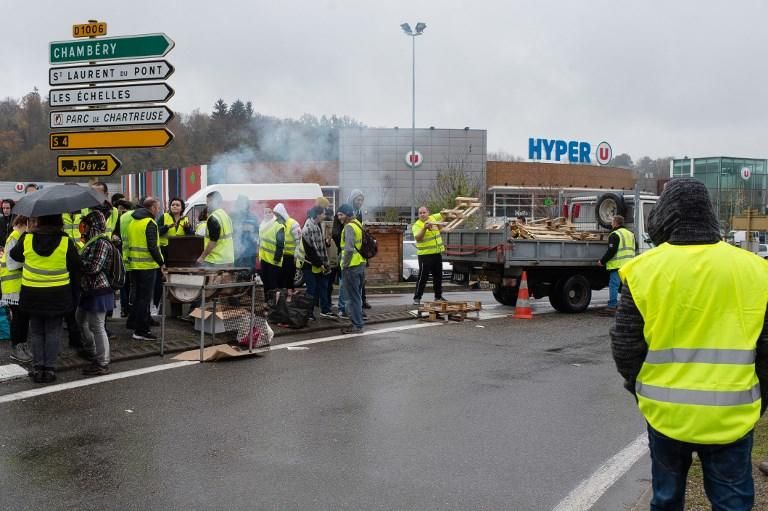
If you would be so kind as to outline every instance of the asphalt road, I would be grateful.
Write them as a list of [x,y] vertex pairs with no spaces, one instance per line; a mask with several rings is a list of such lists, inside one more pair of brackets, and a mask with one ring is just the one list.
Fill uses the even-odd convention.
[[[277,350],[258,358],[183,367],[0,404],[0,496],[2,509],[167,509],[397,509],[550,510],[586,477],[643,431],[643,423],[611,362],[606,318],[590,313],[578,315],[543,314],[530,321],[503,319],[426,327],[313,344],[301,350]],[[644,490],[643,480],[625,480],[599,502],[595,509],[624,509]],[[641,479],[645,472],[638,469],[632,477]]]

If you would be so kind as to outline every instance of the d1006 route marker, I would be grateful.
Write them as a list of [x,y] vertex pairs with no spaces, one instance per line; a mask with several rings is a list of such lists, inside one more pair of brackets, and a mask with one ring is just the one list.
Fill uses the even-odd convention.
[[57,175],[60,177],[84,177],[107,176],[111,175],[120,168],[121,163],[116,157],[111,154],[106,154],[102,155],[70,155],[57,157]]
[[49,84],[53,86],[72,85],[98,83],[161,80],[166,79],[174,73],[174,67],[165,60],[151,60],[128,63],[118,63],[87,66],[77,66],[55,67],[49,69]]
[[85,24],[77,24],[72,26],[72,36],[75,38],[102,36],[107,36],[107,22],[90,22]]
[[166,128],[160,129],[148,129],[113,131],[97,131],[50,133],[49,138],[49,149],[54,150],[118,148],[140,148],[163,147],[167,146],[173,138],[173,134]]
[[49,93],[49,103],[51,107],[78,106],[135,103],[162,103],[167,101],[174,95],[174,90],[167,83],[134,84],[115,86],[88,87],[76,88],[52,89]]
[[117,127],[137,125],[161,125],[166,124],[174,117],[172,112],[167,106],[146,106],[142,107],[112,108],[93,109],[59,110],[50,112],[50,128],[54,129],[65,128],[99,127]]
[[112,60],[122,60],[161,57],[167,54],[174,47],[174,43],[166,34],[150,34],[69,41],[54,41],[49,44],[49,56],[51,64],[63,64],[73,62],[86,62]]

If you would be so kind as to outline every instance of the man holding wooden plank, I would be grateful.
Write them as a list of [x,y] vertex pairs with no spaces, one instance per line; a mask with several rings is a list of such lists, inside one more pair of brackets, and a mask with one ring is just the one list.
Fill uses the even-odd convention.
[[421,300],[429,275],[432,274],[435,301],[445,301],[442,295],[442,254],[444,247],[440,231],[441,224],[443,217],[440,212],[430,216],[428,208],[421,206],[418,211],[418,219],[412,226],[412,232],[416,241],[419,269],[419,274],[413,304],[417,306],[421,304]]

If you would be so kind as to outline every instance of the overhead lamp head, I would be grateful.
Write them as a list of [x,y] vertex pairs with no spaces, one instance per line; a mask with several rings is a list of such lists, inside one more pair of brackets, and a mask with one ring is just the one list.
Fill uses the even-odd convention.
[[422,34],[427,25],[426,24],[422,22],[418,22],[416,25],[415,30],[415,32],[417,35]]
[[408,23],[404,23],[400,25],[401,28],[406,34],[411,35],[412,35],[412,30],[409,24]]

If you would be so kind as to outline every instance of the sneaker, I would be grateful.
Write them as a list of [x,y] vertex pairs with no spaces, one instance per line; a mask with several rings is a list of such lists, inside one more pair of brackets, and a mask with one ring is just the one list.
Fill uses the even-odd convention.
[[415,306],[420,306],[421,304],[421,300],[416,298],[415,297],[412,304]]
[[331,312],[325,313],[321,312],[319,315],[321,318],[334,320],[338,319],[336,318],[338,317]]
[[365,309],[371,309],[372,307],[367,301],[363,303],[362,308]]
[[349,316],[344,312],[346,311],[340,311],[338,315],[338,318],[343,319],[349,319]]
[[94,364],[90,366],[83,369],[82,372],[83,375],[91,376],[95,376],[109,374],[110,370],[108,365]]
[[136,340],[145,341],[157,341],[158,339],[159,338],[152,333],[150,332],[141,332],[135,331],[132,336],[132,339]]
[[28,352],[26,348],[26,343],[21,343],[14,346],[11,352],[10,357],[11,361],[21,364],[29,364],[32,360],[32,356]]
[[447,302],[447,300],[441,296],[442,297],[436,297],[434,301],[437,302]]
[[309,316],[308,320],[311,321],[316,321],[317,319],[314,315],[313,316]]
[[55,382],[57,378],[54,370],[47,369],[38,374],[42,375],[41,376],[41,381],[33,380],[37,383],[50,383]]
[[359,334],[363,332],[363,328],[347,327],[341,329],[341,333],[344,334]]

